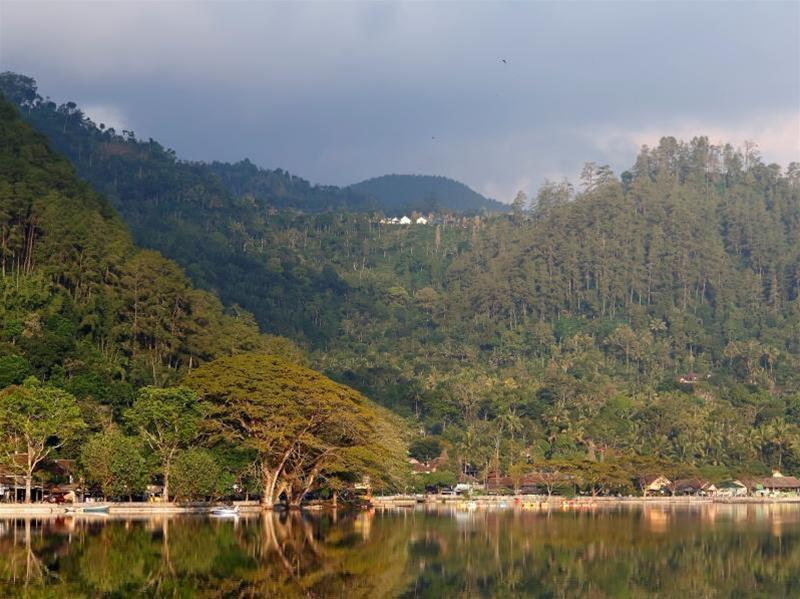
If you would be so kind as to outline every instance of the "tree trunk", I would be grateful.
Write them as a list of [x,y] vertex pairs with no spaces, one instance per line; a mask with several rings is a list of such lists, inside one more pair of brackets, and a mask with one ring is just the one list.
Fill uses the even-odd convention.
[[272,496],[274,492],[275,478],[269,470],[263,468],[263,490],[261,500],[262,508],[270,507],[274,504]]
[[169,503],[169,478],[170,466],[169,462],[166,462],[164,470],[164,481],[162,497],[164,503]]
[[32,501],[32,474],[28,473],[25,477],[25,503],[29,505]]
[[266,465],[262,465],[262,471],[265,490],[262,500],[262,506],[266,507],[268,505],[273,506],[276,500],[275,495],[275,491],[278,479],[289,456],[293,447],[291,447],[285,451],[283,456],[277,467],[273,470],[269,469]]

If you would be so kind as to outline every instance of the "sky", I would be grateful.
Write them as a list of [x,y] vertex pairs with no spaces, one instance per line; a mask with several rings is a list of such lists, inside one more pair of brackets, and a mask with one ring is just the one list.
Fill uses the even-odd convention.
[[631,166],[642,144],[655,145],[663,134],[686,139],[705,134],[714,142],[756,141],[766,163],[800,161],[800,2],[596,2],[314,2],[68,1],[0,0],[0,68],[35,77],[41,94],[59,102],[73,100],[98,123],[134,130],[139,138],[153,137],[186,159],[234,161],[247,158],[266,168],[282,168],[317,183],[344,185],[388,173],[438,174],[454,178],[493,198],[509,202],[519,188],[530,194],[546,179],[575,178],[586,160],[611,165],[617,173]]

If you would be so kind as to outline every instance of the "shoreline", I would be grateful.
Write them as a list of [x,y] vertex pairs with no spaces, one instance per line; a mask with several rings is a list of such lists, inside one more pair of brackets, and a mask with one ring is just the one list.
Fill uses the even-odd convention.
[[693,505],[730,504],[775,504],[800,503],[800,496],[772,497],[706,497],[690,496],[614,497],[602,496],[594,497],[584,496],[569,498],[561,496],[526,495],[506,496],[473,496],[469,498],[464,497],[440,496],[433,495],[420,499],[414,496],[394,496],[374,497],[371,504],[377,508],[413,507],[417,505],[424,506],[464,507],[468,506],[492,508],[497,507],[513,508],[517,507],[530,508],[539,507],[546,508],[551,507],[641,505]]
[[[0,517],[21,515],[26,516],[77,516],[98,515],[72,511],[76,508],[88,508],[100,506],[108,506],[108,515],[130,516],[147,515],[196,515],[209,514],[214,509],[228,506],[228,504],[216,503],[197,503],[181,504],[171,503],[121,502],[98,502],[94,503],[57,504],[35,503],[30,504],[18,503],[0,504]],[[240,501],[232,503],[239,508],[240,513],[247,514],[259,513],[266,510],[256,501]]]
[[[800,504],[800,496],[774,497],[705,497],[687,496],[673,497],[669,496],[647,497],[573,497],[530,495],[506,496],[474,496],[470,498],[446,496],[428,496],[423,499],[412,496],[377,496],[372,498],[371,507],[379,510],[401,508],[423,507],[485,509],[550,509],[555,508],[633,506],[652,505],[675,506],[693,506],[719,504]],[[19,516],[78,516],[97,515],[72,511],[72,508],[89,507],[100,505],[109,507],[107,515],[126,516],[168,515],[207,515],[214,509],[227,505],[219,503],[169,504],[136,502],[100,502],[77,504],[55,504],[33,503],[0,504],[0,518]],[[256,514],[267,511],[278,511],[273,508],[265,508],[257,501],[239,501],[232,504],[238,507],[241,514]],[[303,507],[302,511],[321,511],[338,509],[331,505],[312,504]]]

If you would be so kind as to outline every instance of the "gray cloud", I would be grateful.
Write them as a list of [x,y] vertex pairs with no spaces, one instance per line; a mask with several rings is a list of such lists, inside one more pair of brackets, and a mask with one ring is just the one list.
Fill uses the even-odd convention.
[[36,76],[42,92],[59,101],[71,99],[123,121],[140,135],[156,137],[188,158],[233,160],[248,157],[266,167],[283,167],[318,182],[344,184],[388,172],[444,173],[507,201],[520,186],[530,189],[547,177],[575,174],[584,160],[610,162],[617,170],[631,164],[639,143],[654,143],[661,134],[691,135],[709,133],[715,140],[741,142],[744,136],[757,140],[767,160],[800,160],[800,4],[793,2],[621,3],[467,3],[67,2],[3,1],[0,5],[0,67]]

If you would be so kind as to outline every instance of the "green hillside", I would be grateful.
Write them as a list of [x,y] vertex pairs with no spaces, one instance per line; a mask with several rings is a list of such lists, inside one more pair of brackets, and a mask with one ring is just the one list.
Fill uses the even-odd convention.
[[0,149],[0,213],[2,286],[0,358],[0,387],[19,382],[30,374],[58,383],[81,397],[118,407],[130,401],[134,387],[143,384],[163,384],[175,381],[189,367],[233,352],[257,348],[269,340],[261,336],[252,317],[244,311],[224,310],[217,297],[194,288],[177,265],[154,251],[136,248],[127,229],[106,200],[76,178],[70,162],[50,151],[46,139],[29,128],[19,117],[15,108],[3,100],[0,104],[0,125],[3,143]]
[[[226,310],[214,295],[194,288],[178,265],[156,252],[135,247],[127,230],[108,202],[78,178],[68,161],[50,150],[47,140],[22,121],[16,108],[0,97],[0,429],[2,476],[19,475],[27,502],[34,500],[35,482],[66,475],[51,462],[57,457],[70,459],[70,476],[79,477],[81,486],[109,498],[143,498],[150,482],[163,484],[163,499],[193,500],[231,496],[244,487],[257,492],[268,506],[283,500],[297,507],[307,492],[369,476],[378,485],[399,484],[404,472],[403,426],[364,397],[303,366],[307,358],[287,339],[261,334],[252,316],[234,305]],[[280,430],[274,429],[275,414],[281,414]],[[264,390],[252,390],[256,377]],[[328,425],[333,413],[338,426]]]
[[[430,225],[382,225],[377,214],[344,211],[312,214],[262,205],[253,197],[211,193],[212,187],[192,187],[192,193],[162,194],[161,181],[178,180],[193,166],[169,160],[146,161],[142,142],[112,137],[114,150],[86,146],[85,130],[94,124],[72,122],[76,108],[22,100],[24,117],[67,149],[70,158],[100,189],[108,189],[139,240],[175,259],[198,285],[219,291],[224,301],[254,312],[262,329],[291,337],[309,349],[313,365],[412,420],[426,449],[447,447],[455,465],[510,471],[519,462],[640,455],[719,472],[765,471],[769,466],[800,467],[800,166],[765,165],[753,151],[712,145],[702,136],[686,142],[664,137],[656,148],[644,148],[631,168],[616,178],[607,167],[588,165],[578,191],[565,184],[545,184],[528,209],[518,206],[514,213],[476,216],[440,212]],[[119,159],[130,150],[137,158]]]

